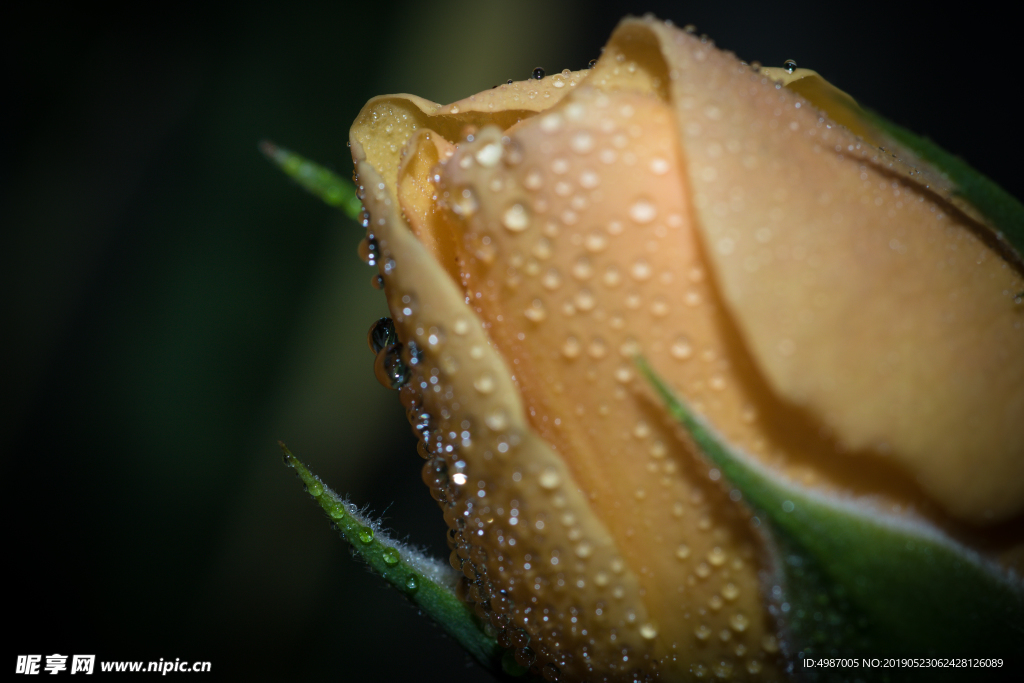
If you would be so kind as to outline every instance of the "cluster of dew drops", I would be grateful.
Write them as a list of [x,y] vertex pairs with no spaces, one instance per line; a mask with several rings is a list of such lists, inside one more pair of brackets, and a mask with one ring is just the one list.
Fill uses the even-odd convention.
[[[400,390],[411,379],[410,367],[419,364],[422,354],[416,347],[415,342],[410,342],[407,349],[397,338],[392,320],[386,316],[373,323],[368,333],[368,346],[375,355],[374,370],[377,380],[386,388]],[[359,254],[361,259],[370,266],[377,266],[379,251],[376,237],[369,231],[370,217],[364,206],[360,219],[361,224],[368,232],[359,245]],[[384,280],[382,275],[378,273],[371,277],[371,286],[378,290],[384,290]],[[531,73],[531,78],[537,80],[545,78],[546,70],[538,65]],[[787,58],[782,67],[789,73],[793,73],[797,67],[797,61]],[[685,26],[683,30],[689,33],[696,33],[693,24]],[[761,64],[755,61],[748,65],[756,71],[761,68]],[[590,59],[587,69],[593,68],[597,63],[598,59]],[[358,175],[353,172],[353,181],[360,190]],[[514,81],[510,78],[507,82],[510,86]]]

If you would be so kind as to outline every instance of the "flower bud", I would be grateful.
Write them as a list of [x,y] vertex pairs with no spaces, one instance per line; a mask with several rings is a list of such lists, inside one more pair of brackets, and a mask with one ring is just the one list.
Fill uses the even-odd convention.
[[[369,101],[351,129],[352,150],[398,340],[418,354],[399,377],[411,414],[430,416],[417,427],[429,459],[424,474],[451,530],[452,565],[465,575],[465,595],[521,664],[552,680],[630,680],[645,675],[680,681],[692,675],[779,678],[787,618],[772,610],[772,546],[736,489],[706,459],[637,372],[639,356],[731,445],[781,480],[900,519],[911,515],[936,532],[978,540],[982,525],[1019,518],[1024,504],[1024,317],[1015,295],[1024,289],[1019,260],[969,208],[959,208],[951,181],[922,184],[922,171],[865,141],[873,129],[848,107],[842,127],[809,100],[701,39],[649,19],[622,22],[594,69],[504,85],[444,107],[404,94]],[[993,541],[1006,566],[1020,556],[1020,532]]]

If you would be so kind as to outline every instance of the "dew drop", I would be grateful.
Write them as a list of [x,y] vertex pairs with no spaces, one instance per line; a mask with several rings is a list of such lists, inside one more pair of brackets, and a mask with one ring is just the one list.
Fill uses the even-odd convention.
[[477,162],[482,166],[490,168],[495,166],[501,159],[503,152],[503,148],[500,142],[492,142],[485,145],[478,150],[474,156]]
[[727,600],[732,601],[736,599],[739,595],[739,590],[734,583],[731,582],[726,584],[723,588],[721,592],[723,597]]
[[790,59],[784,61],[783,67],[786,71],[791,74],[797,67],[797,61]]
[[532,73],[532,78],[538,80],[545,78],[545,70],[541,67],[536,67]]
[[568,359],[575,359],[581,354],[581,345],[577,338],[573,336],[569,336],[562,345],[561,350],[563,356]]
[[580,174],[579,181],[580,186],[585,189],[594,189],[600,182],[600,176],[595,172],[591,170],[585,170]]
[[710,637],[711,633],[711,629],[706,626],[702,624],[695,630],[694,634],[699,641],[706,641]]
[[406,589],[410,591],[415,591],[418,589],[419,585],[417,578],[413,575],[408,577],[405,583]]
[[652,159],[649,166],[652,173],[656,175],[665,175],[671,169],[668,161],[657,156],[656,158]]
[[359,528],[357,535],[360,541],[365,544],[369,544],[374,539],[374,533],[372,528],[365,526]]
[[562,280],[559,271],[555,268],[549,268],[541,278],[541,285],[549,291],[555,291],[560,287]]
[[543,185],[543,177],[538,171],[532,170],[524,177],[523,186],[530,190],[539,190]]
[[549,467],[542,472],[539,478],[538,482],[541,487],[546,490],[552,490],[558,487],[560,483],[560,477],[557,471],[553,468]]
[[314,479],[314,480],[307,485],[307,491],[314,497],[318,497],[322,495],[324,490],[322,483]]
[[676,551],[676,557],[681,560],[685,560],[690,556],[691,552],[689,546],[686,544],[680,544]]
[[486,395],[492,393],[496,386],[493,377],[489,374],[483,374],[476,378],[473,383],[475,389],[480,393]]
[[631,381],[633,377],[633,370],[628,366],[622,364],[615,372],[615,379],[621,383],[627,383]]
[[646,199],[641,198],[634,202],[628,211],[630,216],[637,224],[646,224],[652,222],[655,218],[657,214],[657,209],[654,203]]
[[658,634],[656,627],[651,623],[649,622],[642,625],[639,630],[640,634],[643,638],[647,640],[651,640],[655,638]]
[[653,270],[649,263],[643,259],[638,259],[631,268],[630,273],[634,279],[641,282],[647,280],[651,277]]
[[532,305],[524,310],[524,316],[533,322],[540,323],[546,319],[546,311],[541,300],[536,298],[531,304]]
[[708,562],[713,566],[718,567],[724,564],[727,558],[725,553],[721,547],[715,546],[708,556]]
[[465,218],[469,218],[475,214],[479,209],[479,202],[475,194],[472,189],[467,187],[456,193],[455,198],[452,204],[453,211],[457,214]]
[[503,217],[503,225],[509,230],[513,232],[522,232],[528,228],[530,221],[529,216],[525,207],[519,203],[514,203],[505,210]]
[[379,351],[375,359],[374,366],[375,376],[382,385],[391,389],[399,389],[408,381],[410,374],[408,368],[402,360],[402,345],[395,343],[387,346]]
[[593,551],[593,547],[590,543],[586,541],[582,541],[577,545],[575,549],[575,553],[579,558],[584,559],[590,557]]
[[562,117],[556,112],[543,116],[540,121],[540,129],[546,133],[554,133],[561,129],[562,125]]
[[587,289],[583,289],[575,296],[574,300],[576,307],[581,311],[587,312],[593,309],[596,305],[596,300],[592,293]]
[[396,343],[397,339],[392,319],[388,317],[382,317],[372,324],[368,332],[367,339],[368,345],[370,349],[374,354],[378,354],[381,350],[389,345]]
[[395,548],[387,547],[382,552],[382,558],[386,564],[392,566],[398,563],[400,558],[399,552]]
[[736,613],[730,618],[729,623],[730,627],[737,632],[740,633],[744,632],[747,628],[749,624],[749,619],[741,613]]
[[575,278],[582,281],[591,277],[593,273],[593,269],[589,260],[585,257],[580,257],[573,266],[572,273]]
[[599,360],[605,356],[607,352],[607,346],[603,339],[599,338],[593,338],[588,347],[588,355],[595,360]]
[[504,411],[498,410],[490,413],[485,417],[485,423],[491,430],[496,432],[504,430],[508,427],[508,419]]
[[594,141],[592,136],[587,131],[580,131],[573,136],[570,142],[570,148],[575,152],[579,154],[585,154],[590,152],[594,146]]

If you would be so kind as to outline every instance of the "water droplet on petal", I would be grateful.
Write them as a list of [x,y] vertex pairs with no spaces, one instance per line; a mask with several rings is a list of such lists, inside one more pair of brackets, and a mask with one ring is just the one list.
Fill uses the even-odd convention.
[[541,67],[536,67],[532,73],[532,78],[539,80],[545,78],[545,70]]
[[484,395],[492,393],[495,387],[495,382],[493,378],[490,374],[482,374],[474,380],[474,388],[479,392]]
[[790,59],[784,61],[783,68],[789,73],[793,73],[797,66],[797,61]]
[[573,151],[579,154],[585,154],[590,152],[594,146],[594,140],[590,133],[585,131],[580,131],[573,136],[570,142],[570,146]]
[[503,146],[498,142],[493,142],[483,146],[476,152],[475,157],[477,161],[481,166],[488,167],[494,167],[500,160],[503,153]]
[[546,318],[546,311],[541,300],[539,299],[534,299],[529,307],[524,310],[524,316],[531,321],[537,323],[544,321]]
[[460,191],[456,192],[452,207],[455,213],[466,218],[473,216],[479,210],[479,203],[474,192],[471,188],[465,188]]
[[580,354],[581,350],[581,345],[577,338],[573,336],[569,336],[563,344],[561,348],[562,355],[569,360],[577,358]]
[[646,199],[639,199],[633,203],[629,210],[629,215],[636,223],[645,224],[652,222],[657,217],[657,209],[654,203]]
[[547,468],[540,475],[538,482],[541,487],[546,490],[552,490],[558,487],[560,483],[560,477],[557,471],[553,468]]
[[395,343],[397,339],[392,319],[388,317],[382,317],[372,324],[368,332],[367,338],[368,346],[374,354],[379,353],[382,349],[391,344]]
[[643,638],[647,640],[651,640],[655,638],[658,634],[656,627],[651,623],[646,623],[640,627],[640,634]]
[[513,232],[521,232],[525,230],[529,227],[530,219],[526,209],[521,203],[515,203],[507,208],[503,216],[503,225],[509,230]]
[[690,358],[694,352],[688,339],[684,337],[678,337],[670,348],[670,353],[672,357],[678,360],[685,360]]

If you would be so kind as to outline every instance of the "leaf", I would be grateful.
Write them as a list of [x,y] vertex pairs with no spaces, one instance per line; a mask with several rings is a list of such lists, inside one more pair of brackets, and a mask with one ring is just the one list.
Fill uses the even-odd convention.
[[377,522],[371,520],[329,488],[289,451],[281,442],[285,465],[295,469],[307,490],[328,516],[343,538],[348,541],[354,553],[363,560],[379,575],[428,615],[482,665],[501,679],[522,675],[526,671],[512,662],[502,661],[506,651],[487,633],[479,620],[453,591],[460,575],[448,566],[389,538]]
[[260,145],[261,152],[301,185],[305,189],[332,207],[339,208],[351,219],[358,220],[362,211],[362,204],[358,198],[353,184],[329,170],[295,153],[264,140]]
[[[775,551],[779,595],[773,595],[773,611],[780,619],[791,657],[834,656],[881,657],[887,656],[1005,656],[1024,652],[1024,587],[1018,577],[1007,577],[972,551],[926,525],[888,516],[861,503],[824,496],[785,482],[730,445],[665,384],[642,358],[636,364],[706,457],[750,504]],[[857,676],[870,676],[872,672],[861,669]]]

